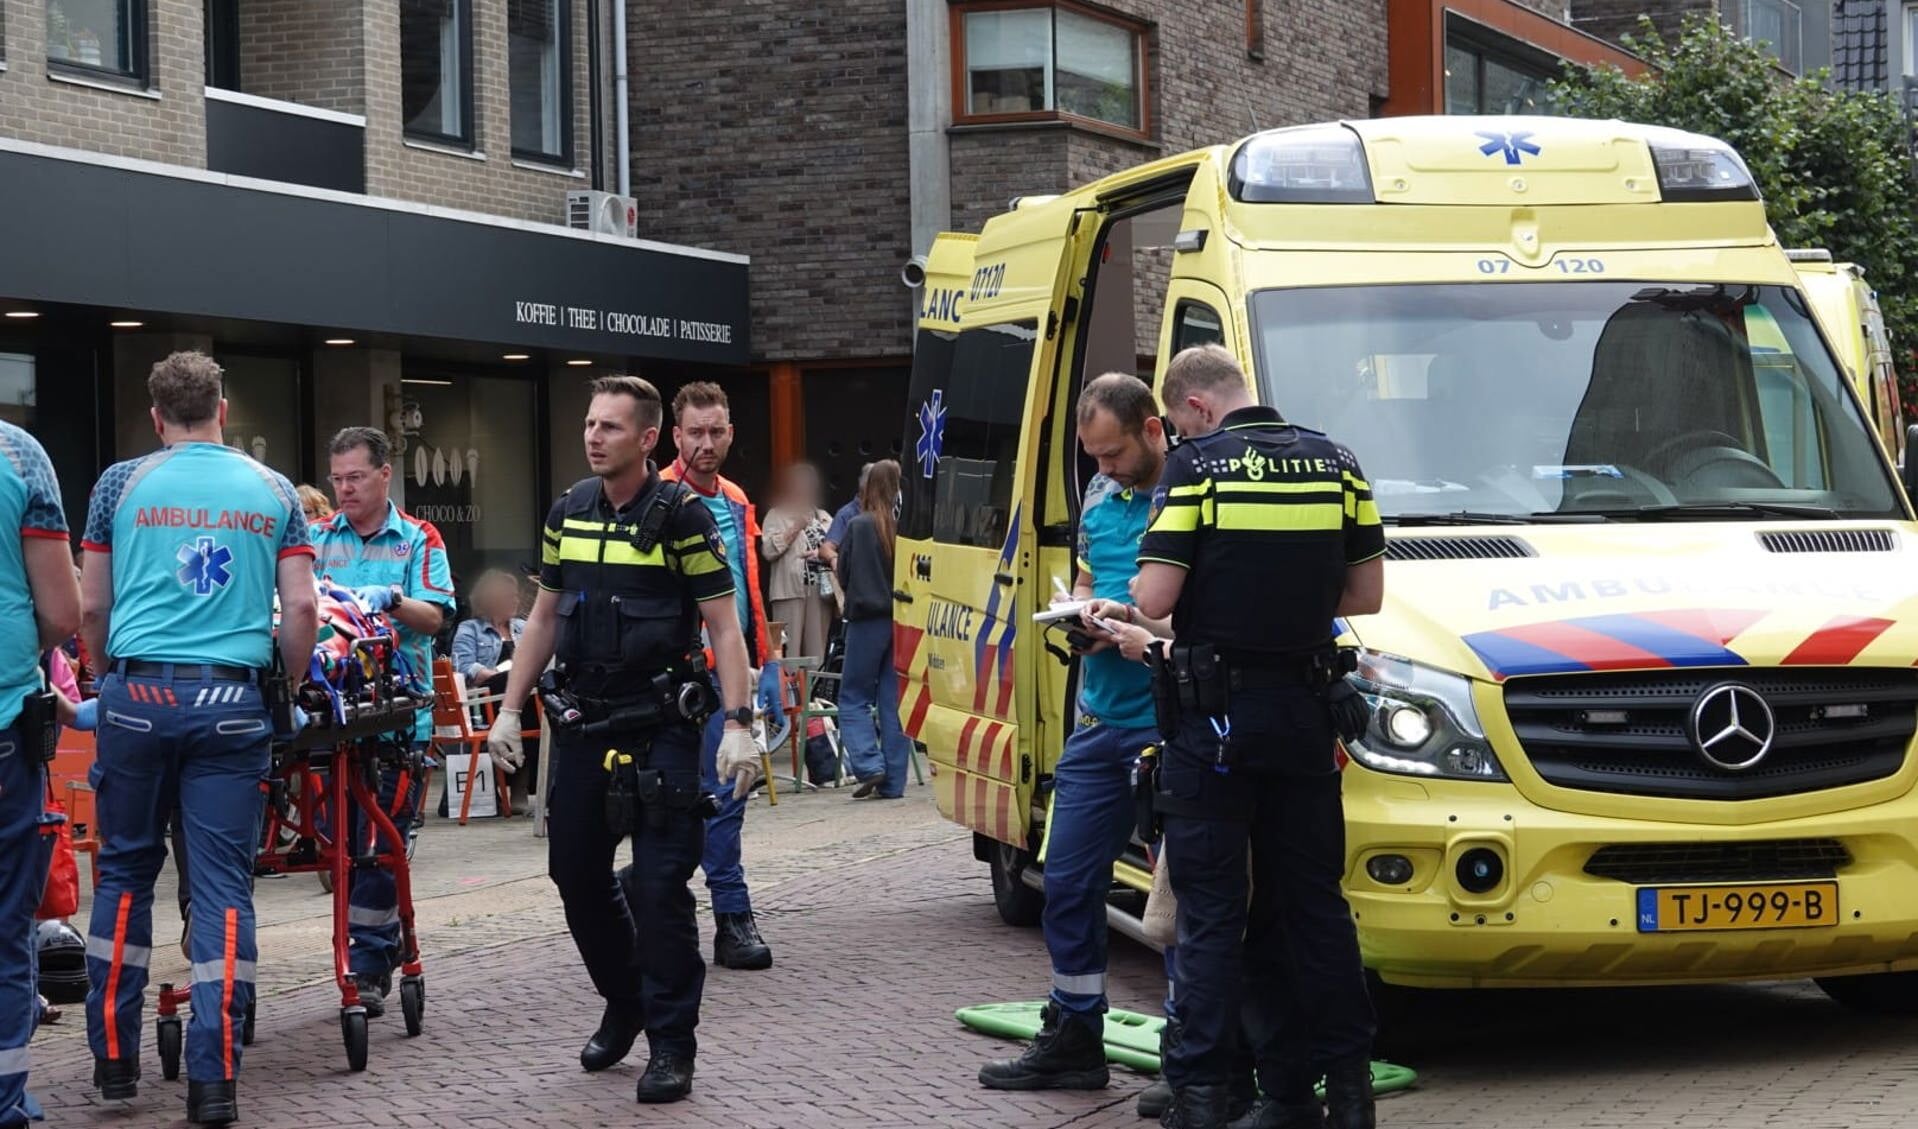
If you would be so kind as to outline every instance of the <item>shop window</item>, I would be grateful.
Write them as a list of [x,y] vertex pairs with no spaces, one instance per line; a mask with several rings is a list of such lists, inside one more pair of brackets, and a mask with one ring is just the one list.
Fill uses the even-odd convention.
[[224,369],[224,392],[228,405],[225,439],[228,446],[249,454],[264,464],[298,482],[300,473],[299,420],[289,406],[299,403],[299,363],[293,358],[234,355],[216,349],[215,355]]
[[121,77],[140,83],[146,78],[146,0],[46,0],[47,56],[50,66]]
[[396,491],[408,513],[433,523],[442,535],[463,607],[467,588],[482,570],[495,567],[512,572],[537,563],[537,543],[528,537],[545,515],[537,503],[535,385],[528,381],[508,376],[486,376],[408,361],[401,387],[404,428],[397,438],[394,471]]
[[570,162],[570,57],[568,3],[563,0],[508,0],[508,41],[510,76],[512,150],[516,156],[559,162]]
[[35,356],[28,354],[0,352],[0,420],[27,429],[33,429],[37,412],[37,389]]
[[965,3],[953,4],[955,97],[960,122],[994,122],[1067,119],[1095,122],[1141,136],[1149,134],[1147,111],[1145,25],[1062,2],[1009,7],[1002,4]]
[[1560,60],[1514,43],[1501,42],[1489,33],[1469,34],[1455,27],[1448,29],[1445,54],[1445,112],[1449,114],[1555,114],[1547,85],[1559,70]]
[[469,146],[472,141],[472,79],[471,0],[400,0],[401,95],[404,129],[411,136]]

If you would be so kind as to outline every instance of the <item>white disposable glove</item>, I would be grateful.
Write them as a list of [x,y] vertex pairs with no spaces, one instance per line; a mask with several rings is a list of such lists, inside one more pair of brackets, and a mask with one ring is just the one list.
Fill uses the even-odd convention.
[[759,750],[751,732],[743,728],[729,729],[723,732],[716,756],[716,776],[721,781],[732,780],[734,799],[744,799],[761,775],[761,763]]
[[525,757],[522,734],[521,711],[516,709],[501,709],[488,733],[486,748],[496,763],[510,771],[515,771],[524,763]]

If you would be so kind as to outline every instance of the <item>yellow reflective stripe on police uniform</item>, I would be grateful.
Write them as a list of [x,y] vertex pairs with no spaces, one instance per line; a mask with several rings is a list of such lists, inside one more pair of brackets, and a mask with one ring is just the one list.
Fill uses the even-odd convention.
[[665,567],[665,559],[660,547],[656,545],[650,550],[642,553],[625,537],[615,535],[604,539],[573,536],[562,536],[557,560],[648,567]]
[[1281,505],[1263,504],[1255,502],[1222,502],[1217,503],[1217,516],[1213,526],[1220,531],[1336,531],[1343,528],[1345,517],[1344,507],[1340,502],[1296,503]]

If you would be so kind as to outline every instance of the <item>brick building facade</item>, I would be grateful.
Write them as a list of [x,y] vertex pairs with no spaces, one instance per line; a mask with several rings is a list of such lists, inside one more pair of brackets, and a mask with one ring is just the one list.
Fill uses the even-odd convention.
[[616,184],[612,0],[327,0],[0,0],[0,183],[7,186],[0,238],[0,417],[31,427],[54,454],[75,522],[98,470],[151,447],[143,381],[150,363],[176,348],[208,349],[227,367],[230,441],[297,480],[324,482],[327,437],[344,424],[382,425],[402,443],[393,481],[403,504],[440,524],[461,573],[527,563],[550,492],[584,473],[577,432],[585,378],[611,369],[648,372],[670,393],[687,378],[737,379],[749,354],[745,261],[722,231],[713,252],[568,227],[568,192]]

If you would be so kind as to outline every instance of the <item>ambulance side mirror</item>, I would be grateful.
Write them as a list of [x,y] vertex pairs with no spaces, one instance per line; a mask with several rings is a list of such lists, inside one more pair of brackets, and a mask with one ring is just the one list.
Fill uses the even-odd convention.
[[1907,427],[1901,470],[1904,488],[1908,498],[1914,506],[1918,506],[1918,423]]

